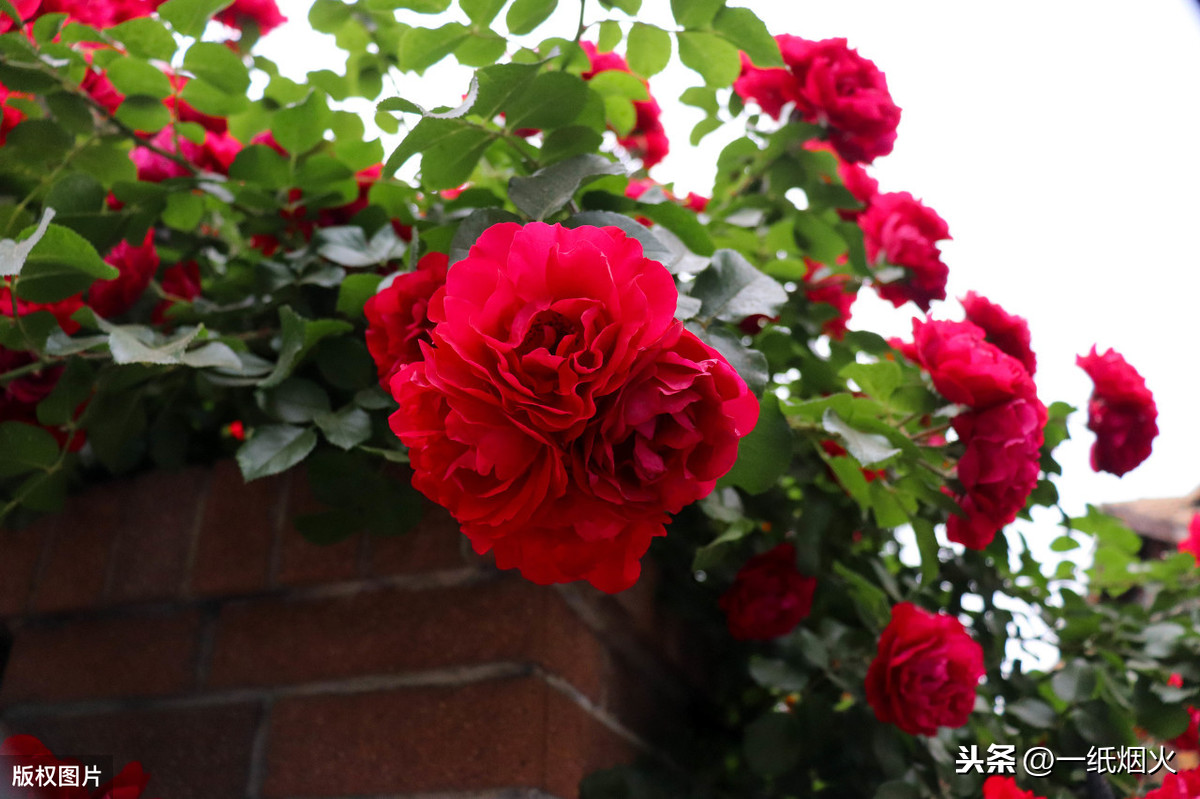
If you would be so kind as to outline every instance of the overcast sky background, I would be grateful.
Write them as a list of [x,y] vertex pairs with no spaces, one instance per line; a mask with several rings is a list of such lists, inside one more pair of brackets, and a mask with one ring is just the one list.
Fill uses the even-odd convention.
[[[896,149],[871,168],[883,191],[910,191],[947,219],[954,240],[942,246],[950,272],[947,301],[933,305],[936,318],[962,318],[956,298],[973,289],[1029,320],[1039,366],[1037,381],[1042,401],[1064,400],[1081,409],[1072,419],[1072,440],[1058,450],[1065,474],[1057,480],[1065,508],[1079,514],[1086,504],[1186,494],[1200,483],[1195,451],[1200,440],[1195,345],[1200,282],[1197,270],[1200,209],[1200,14],[1192,0],[1158,0],[1148,3],[1018,0],[998,6],[949,0],[840,0],[773,2],[738,0],[761,16],[772,31],[814,39],[841,37],[885,71],[893,98],[903,109]],[[1150,460],[1123,478],[1091,473],[1087,458],[1092,435],[1085,427],[1090,381],[1073,361],[1093,345],[1116,348],[1141,372],[1158,403],[1160,433]],[[729,124],[692,149],[687,141],[699,113],[674,99],[701,79],[676,61],[650,84],[662,107],[672,152],[651,176],[682,191],[709,192],[719,150],[739,132]],[[312,32],[306,21],[311,0],[279,0],[290,22],[264,39],[257,48],[295,79],[314,69],[343,67],[330,37]],[[467,86],[470,71],[443,63],[421,76],[402,76],[403,95],[426,106],[455,105]],[[895,309],[863,291],[850,326],[907,337],[915,308]],[[579,5],[567,0],[539,35],[573,35]],[[641,19],[672,27],[667,0],[644,0]],[[1046,523],[1031,531],[1044,541],[1058,534]],[[405,20],[430,27],[441,22],[415,15]],[[588,21],[607,15],[589,0]]]

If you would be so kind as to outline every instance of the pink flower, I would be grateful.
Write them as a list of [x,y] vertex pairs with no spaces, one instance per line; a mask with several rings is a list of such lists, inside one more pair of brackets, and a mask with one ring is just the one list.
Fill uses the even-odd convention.
[[981,328],[985,333],[986,340],[1022,363],[1031,377],[1036,373],[1036,356],[1031,347],[1031,337],[1027,321],[1022,317],[1010,314],[998,305],[972,291],[960,300],[966,312],[966,319]]
[[865,684],[867,700],[879,721],[894,724],[904,731],[916,735],[935,736],[939,727],[961,727],[966,723],[975,703],[976,686],[985,673],[982,648],[974,641],[956,618],[945,614],[933,614],[905,601],[893,607],[891,620],[879,639],[876,658],[870,663]]
[[743,53],[741,75],[734,84],[734,91],[744,99],[754,101],[770,116],[779,119],[786,104],[793,103],[795,115],[804,121],[827,126],[831,143],[841,157],[850,162],[869,162],[892,151],[901,112],[891,98],[884,74],[869,60],[859,55],[842,38],[814,41],[784,34],[776,37],[786,68],[757,69]]
[[1160,787],[1146,793],[1144,799],[1200,799],[1200,769],[1192,769],[1176,773],[1165,773]]
[[10,91],[0,83],[0,147],[5,143],[8,133],[22,121],[26,118],[25,112],[10,104],[10,98],[29,98],[26,94]]
[[950,238],[947,224],[939,215],[906,192],[877,194],[857,220],[863,232],[867,258],[871,268],[878,269],[886,265],[902,268],[905,276],[876,284],[877,293],[897,307],[910,300],[924,311],[928,311],[931,301],[944,299],[948,270],[943,261],[936,242]]
[[99,316],[106,318],[117,317],[130,309],[146,289],[156,273],[160,261],[153,240],[153,228],[146,232],[143,242],[139,245],[132,245],[123,240],[116,245],[105,258],[105,262],[119,270],[117,278],[94,282],[88,290],[87,303]]
[[795,565],[795,547],[787,542],[749,559],[738,572],[732,587],[720,597],[719,603],[726,616],[731,635],[737,640],[766,640],[787,634],[810,614],[817,579],[800,574]]
[[[187,161],[202,171],[227,174],[242,145],[227,132],[220,133],[206,129],[204,143],[197,144],[177,134],[169,127],[158,132],[150,141],[159,149],[171,153],[178,153]],[[137,147],[129,154],[137,168],[138,180],[157,183],[170,178],[187,176],[191,174],[183,165],[146,147]]]
[[1178,544],[1179,551],[1191,553],[1200,566],[1200,513],[1195,513],[1188,525],[1188,536]]
[[673,316],[678,294],[664,266],[644,257],[639,243],[618,229],[505,223],[486,230],[463,260],[454,265],[427,307],[431,342],[420,344],[423,359],[406,364],[391,378],[390,389],[400,408],[391,418],[392,429],[409,448],[415,487],[450,510],[479,553],[493,550],[500,568],[519,568],[528,579],[543,584],[585,579],[606,592],[620,591],[636,582],[642,555],[672,513],[708,494],[736,459],[738,442],[757,422],[757,401],[725,359],[685,329]]
[[386,389],[392,376],[405,365],[422,358],[421,342],[429,343],[433,323],[427,316],[429,302],[436,291],[445,285],[449,258],[443,253],[428,253],[421,258],[413,272],[398,275],[389,285],[367,300],[364,310],[368,323],[365,342],[377,366],[380,383]]
[[1089,355],[1077,357],[1077,365],[1085,370],[1095,385],[1089,403],[1088,428],[1098,436],[1091,449],[1091,465],[1094,471],[1104,471],[1120,476],[1135,468],[1151,454],[1153,439],[1158,435],[1156,403],[1142,376],[1119,354],[1111,349],[1100,355],[1094,345]]
[[1017,398],[1036,399],[1036,387],[1022,363],[986,341],[984,331],[973,323],[913,319],[914,346],[920,362],[930,373],[935,388],[948,400],[980,410]]
[[161,282],[161,288],[169,297],[162,300],[156,305],[151,317],[155,323],[162,324],[168,322],[167,313],[177,302],[191,302],[201,295],[201,280],[199,264],[194,259],[174,265],[164,270]]
[[[641,158],[644,168],[649,169],[663,160],[669,151],[669,143],[661,122],[661,108],[651,95],[647,100],[633,102],[636,118],[634,126],[629,134],[618,138],[618,143],[636,157]],[[581,76],[584,80],[589,80],[600,72],[613,70],[631,72],[625,60],[620,55],[610,52],[600,53],[595,44],[583,40],[580,44],[589,59],[590,69]]]

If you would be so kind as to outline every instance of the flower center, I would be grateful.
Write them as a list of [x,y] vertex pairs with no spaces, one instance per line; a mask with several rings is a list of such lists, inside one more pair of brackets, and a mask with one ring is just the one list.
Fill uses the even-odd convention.
[[524,355],[542,347],[552,354],[560,354],[556,351],[566,339],[578,337],[581,332],[581,328],[577,320],[573,320],[556,311],[544,310],[537,313],[530,322],[529,328],[517,349],[518,354]]

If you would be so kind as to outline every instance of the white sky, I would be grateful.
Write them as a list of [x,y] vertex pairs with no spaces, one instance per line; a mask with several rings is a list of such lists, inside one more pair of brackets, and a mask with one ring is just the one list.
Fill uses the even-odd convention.
[[[1194,0],[1009,2],[1001,5],[945,0],[783,0],[739,0],[762,16],[773,33],[790,33],[812,39],[842,36],[886,73],[893,98],[904,109],[896,149],[872,168],[884,191],[907,190],[941,213],[955,240],[944,245],[951,299],[973,289],[1029,320],[1039,367],[1037,381],[1043,401],[1064,400],[1080,408],[1071,429],[1076,440],[1060,447],[1060,492],[1069,511],[1081,512],[1084,504],[1184,494],[1200,483],[1200,468],[1193,467],[1200,431],[1195,394],[1200,385],[1192,349],[1200,293],[1195,238],[1200,218],[1200,14]],[[1087,453],[1093,436],[1084,427],[1090,380],[1073,363],[1094,344],[1116,348],[1143,374],[1158,403],[1160,433],[1149,461],[1123,478],[1091,473]],[[709,191],[719,148],[738,132],[730,125],[690,149],[687,136],[700,114],[674,100],[700,78],[676,62],[650,84],[662,107],[673,151],[651,175],[682,190]],[[321,67],[341,68],[330,38],[307,29],[308,0],[280,0],[290,23],[265,38],[258,48],[294,78]],[[405,97],[427,105],[454,105],[467,87],[468,71],[445,65],[402,79]],[[906,336],[914,309],[893,309],[864,291],[855,307],[853,327]],[[546,30],[571,36],[579,5],[566,0]],[[644,0],[642,19],[671,26],[667,0]],[[939,318],[961,318],[961,308],[952,299],[932,309]],[[589,0],[588,20],[600,18],[599,3]]]

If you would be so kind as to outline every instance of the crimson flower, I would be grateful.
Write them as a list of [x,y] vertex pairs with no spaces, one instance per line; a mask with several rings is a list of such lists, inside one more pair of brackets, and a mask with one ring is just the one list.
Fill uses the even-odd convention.
[[810,614],[817,579],[802,574],[796,569],[794,545],[785,542],[768,551],[750,558],[737,574],[733,586],[720,598],[719,603],[726,616],[731,635],[737,640],[766,640],[787,634]]
[[[629,134],[618,137],[618,143],[636,157],[641,158],[644,168],[649,169],[663,160],[669,151],[669,144],[661,119],[661,108],[651,95],[646,100],[634,101],[635,123]],[[590,68],[580,76],[585,80],[589,80],[601,72],[613,70],[632,72],[624,58],[613,52],[599,52],[595,44],[583,40],[580,45],[589,58]]]
[[543,585],[582,579],[611,593],[633,585],[640,571],[639,560],[674,512],[709,493],[736,461],[738,442],[757,422],[757,401],[725,359],[674,320],[678,291],[664,266],[644,257],[640,244],[619,229],[504,223],[487,229],[429,301],[430,341],[419,344],[423,359],[403,365],[390,379],[390,389],[400,408],[391,416],[391,427],[409,449],[414,487],[452,512],[478,553],[493,551],[500,568],[519,568],[526,578]]
[[1152,394],[1145,384],[1144,378],[1118,353],[1111,349],[1099,355],[1094,345],[1089,355],[1077,357],[1077,365],[1084,369],[1095,385],[1088,406],[1088,426],[1097,436],[1090,453],[1091,466],[1095,472],[1105,471],[1120,476],[1135,468],[1151,454],[1153,440],[1158,434],[1156,405]]
[[903,274],[875,284],[877,293],[897,307],[910,300],[924,311],[928,311],[931,301],[944,299],[948,269],[942,261],[937,242],[950,238],[947,223],[934,211],[906,192],[875,194],[866,210],[859,215],[858,222],[863,234],[868,262],[872,269],[879,270],[889,266],[901,269]]

